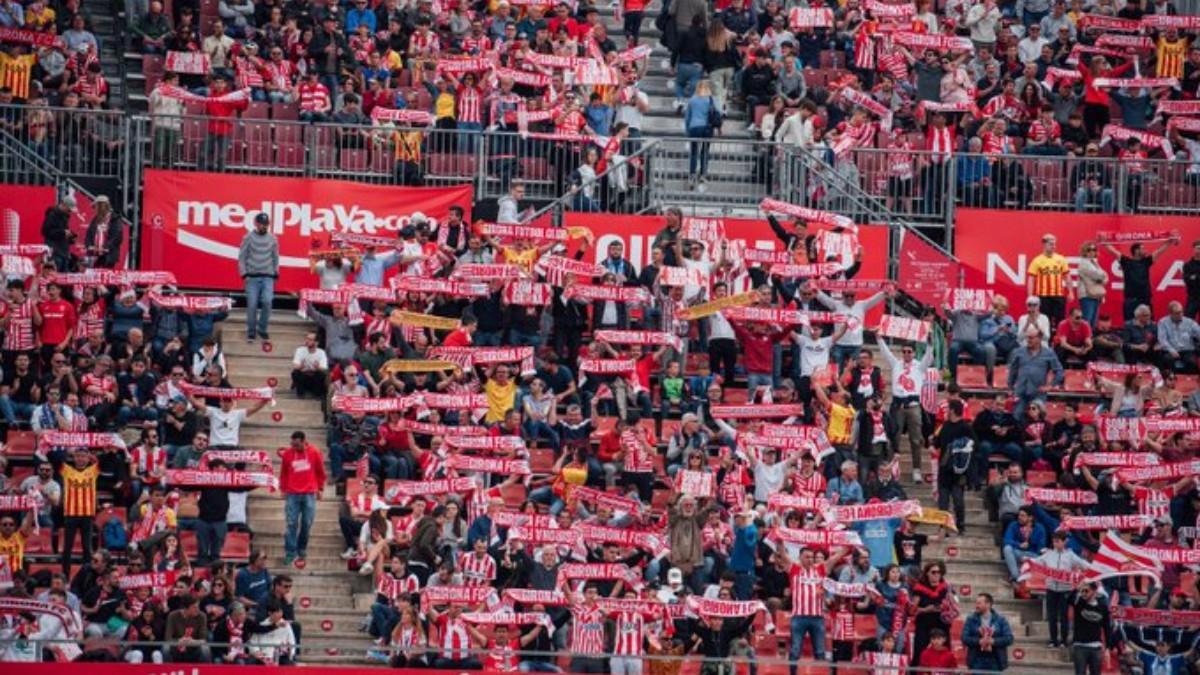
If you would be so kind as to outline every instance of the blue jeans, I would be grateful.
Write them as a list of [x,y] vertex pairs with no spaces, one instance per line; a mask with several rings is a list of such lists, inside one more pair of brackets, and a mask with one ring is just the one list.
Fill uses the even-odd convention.
[[303,556],[306,552],[310,530],[315,519],[316,509],[316,498],[315,494],[287,494],[285,502],[285,518],[286,522],[285,541],[285,555],[294,557],[298,555]]
[[459,121],[457,125],[458,132],[457,139],[459,153],[474,153],[476,146],[476,139],[479,137],[482,127],[480,123],[464,122]]
[[0,411],[8,423],[12,425],[18,422],[29,422],[35,407],[33,404],[13,401],[9,396],[0,396]]
[[737,600],[747,601],[752,598],[755,579],[754,571],[748,572],[735,572],[734,589],[734,595]]
[[490,332],[480,331],[476,331],[473,337],[474,346],[500,346],[502,335],[501,331]]
[[543,339],[539,333],[527,333],[514,329],[510,329],[509,336],[509,345],[520,347],[530,346],[536,348],[542,347]]
[[770,388],[773,386],[773,379],[770,374],[758,373],[747,373],[747,389],[748,395],[752,397],[756,391],[758,387],[764,386]]
[[227,533],[227,523],[223,521],[217,522],[208,522],[196,518],[194,524],[197,540],[199,561],[206,563],[220,559],[221,553]]
[[[1089,204],[1095,197],[1095,193],[1089,191],[1087,187],[1081,186],[1076,190],[1075,197],[1075,212],[1082,212],[1086,211]],[[1102,188],[1098,191],[1103,212],[1111,214],[1114,210],[1114,193],[1112,188]]]
[[1037,551],[1026,551],[1013,548],[1012,546],[1007,545],[1003,547],[1003,557],[1010,576],[1011,580],[1016,581],[1020,574],[1021,562],[1038,556]]
[[1027,28],[1033,24],[1039,24],[1044,17],[1048,15],[1048,11],[1038,12],[1034,12],[1027,10],[1023,10],[1022,15],[1022,23]]
[[561,447],[561,443],[559,435],[553,428],[544,421],[530,420],[526,420],[522,426],[523,432],[525,436],[532,440],[542,438],[547,440],[555,454],[558,455]]
[[529,493],[528,500],[541,504],[548,505],[550,514],[556,516],[565,506],[563,500],[553,493],[553,489],[549,486],[544,486],[536,489]]
[[985,365],[989,374],[993,371],[995,360],[994,346],[992,346],[990,357],[987,348],[990,344],[973,341],[966,341],[952,340],[949,347],[948,357],[950,376],[952,381],[956,380],[959,356],[964,351],[970,355],[973,363],[977,365]]
[[1080,308],[1084,319],[1090,326],[1094,327],[1098,316],[1098,311],[1100,304],[1100,300],[1096,298],[1082,297],[1079,300]]
[[839,345],[835,344],[832,348],[831,355],[833,361],[840,372],[848,361],[854,360],[862,349],[863,345]]
[[675,87],[675,98],[687,100],[695,93],[696,86],[703,76],[703,66],[699,63],[679,63],[676,68]]
[[370,611],[371,620],[369,627],[369,634],[373,637],[385,637],[390,636],[395,626],[399,621],[400,617],[399,611],[391,606],[377,602],[372,604]]
[[259,276],[245,277],[245,290],[247,297],[247,334],[249,338],[267,334],[273,300],[275,279],[271,277]]
[[146,422],[146,421],[157,422],[159,415],[158,409],[153,407],[147,408],[143,407],[123,406],[119,409],[118,418],[118,422],[123,426],[131,421]]
[[794,674],[796,669],[795,661],[801,657],[805,634],[809,635],[812,641],[814,659],[819,660],[825,659],[826,650],[825,643],[825,629],[824,616],[792,616],[791,620],[790,629],[791,642],[789,651],[790,671]]

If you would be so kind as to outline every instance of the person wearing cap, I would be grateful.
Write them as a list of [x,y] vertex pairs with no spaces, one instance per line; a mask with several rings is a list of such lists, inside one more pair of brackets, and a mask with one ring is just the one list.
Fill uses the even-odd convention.
[[279,273],[280,259],[278,238],[269,231],[270,217],[264,212],[258,212],[254,218],[254,228],[245,234],[240,244],[238,256],[238,272],[244,281],[247,300],[247,341],[252,342],[260,335],[264,341],[270,339],[268,330],[274,294],[274,285]]

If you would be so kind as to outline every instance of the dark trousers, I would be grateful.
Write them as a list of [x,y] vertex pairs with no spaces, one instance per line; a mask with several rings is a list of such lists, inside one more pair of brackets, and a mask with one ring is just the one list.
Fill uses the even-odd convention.
[[947,510],[953,500],[953,513],[960,532],[965,530],[965,514],[964,491],[965,476],[954,475],[951,466],[939,466],[938,493],[938,509]]
[[718,338],[708,340],[709,369],[714,374],[720,374],[723,378],[723,386],[727,388],[734,379],[738,351],[736,341],[728,338]]
[[320,397],[324,397],[327,385],[326,380],[326,373],[319,371],[310,371],[292,370],[292,386],[298,395],[310,394]]
[[90,515],[80,517],[65,517],[63,523],[64,535],[62,553],[62,568],[64,573],[69,575],[71,560],[71,552],[73,548],[76,532],[81,536],[83,554],[82,563],[87,565],[92,553],[92,541],[94,525],[94,519]]
[[1074,667],[1074,673],[1077,675],[1100,675],[1103,661],[1103,650],[1099,647],[1088,647],[1076,645],[1072,647],[1072,660]]
[[1069,623],[1068,612],[1071,602],[1071,591],[1059,591],[1047,590],[1045,596],[1047,617],[1049,623],[1050,641],[1059,644],[1065,644],[1069,637]]
[[1056,330],[1059,323],[1065,318],[1066,306],[1066,300],[1065,296],[1040,296],[1040,311],[1048,317],[1050,325],[1052,331]]
[[654,473],[645,473],[623,472],[623,481],[626,486],[634,485],[637,488],[640,500],[645,503],[650,503],[653,493]]

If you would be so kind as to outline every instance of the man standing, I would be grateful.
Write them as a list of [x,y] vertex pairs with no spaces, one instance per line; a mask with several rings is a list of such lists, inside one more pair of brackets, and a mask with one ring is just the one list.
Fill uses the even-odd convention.
[[61,471],[63,486],[62,512],[64,533],[62,553],[62,567],[64,575],[70,573],[71,554],[74,544],[75,535],[77,531],[82,539],[83,558],[89,561],[92,553],[93,523],[96,514],[98,466],[93,455],[85,449],[79,448],[74,451],[71,464],[64,464]]
[[1171,237],[1151,253],[1147,253],[1142,243],[1135,243],[1131,246],[1129,256],[1123,255],[1113,244],[1104,244],[1104,248],[1118,259],[1122,271],[1124,292],[1123,309],[1123,317],[1125,321],[1131,320],[1137,307],[1142,304],[1152,307],[1152,283],[1150,277],[1150,269],[1153,263],[1171,246],[1180,242],[1177,237]]
[[238,273],[244,280],[247,299],[247,341],[252,342],[260,335],[265,342],[270,339],[268,329],[275,284],[279,271],[279,244],[274,234],[269,232],[270,218],[264,211],[255,216],[254,229],[245,235],[240,245],[238,257]]
[[925,438],[923,432],[920,396],[925,380],[927,370],[932,362],[933,350],[928,348],[920,360],[915,359],[915,347],[906,343],[901,350],[901,359],[896,357],[884,340],[878,340],[880,350],[888,363],[892,379],[892,396],[891,411],[895,424],[896,441],[892,444],[894,448],[899,449],[898,441],[901,435],[907,434],[913,466],[912,475],[914,482],[921,483],[923,479],[921,471],[921,455],[925,445]]
[[305,560],[309,535],[316,513],[316,501],[321,499],[326,477],[323,458],[319,450],[307,442],[303,431],[295,431],[291,436],[291,445],[280,451],[281,462],[280,487],[285,496],[285,514],[286,522],[285,543],[285,565],[290,565],[297,559]]
[[1013,413],[1018,422],[1023,421],[1026,409],[1031,402],[1037,401],[1044,402],[1049,388],[1046,382],[1048,374],[1053,371],[1053,386],[1060,387],[1064,380],[1064,371],[1061,363],[1052,350],[1044,347],[1041,332],[1032,328],[1026,330],[1026,344],[1010,354],[1007,381],[1008,387],[1018,397]]
[[56,270],[61,273],[69,272],[70,264],[70,246],[72,235],[69,225],[70,216],[76,209],[76,201],[70,194],[61,198],[56,205],[47,209],[41,231],[45,244],[49,247]]
[[804,638],[807,634],[812,642],[813,658],[829,660],[825,640],[825,599],[824,582],[828,575],[828,570],[835,568],[848,550],[844,548],[834,550],[823,563],[815,563],[816,549],[806,546],[800,553],[799,563],[792,564],[784,547],[775,553],[777,557],[781,557],[789,568],[788,574],[792,593],[792,613],[790,628],[789,668],[791,675],[796,674],[796,662],[802,654]]
[[1114,640],[1109,603],[1097,597],[1097,585],[1093,582],[1087,582],[1080,587],[1073,606],[1074,622],[1074,638],[1071,650],[1076,673],[1100,674],[1105,644],[1114,645]]
[[1000,672],[1007,668],[1007,649],[1013,642],[1013,635],[1010,625],[1004,617],[993,611],[993,597],[987,593],[979,593],[975,602],[975,612],[966,619],[962,633],[962,640],[967,649],[967,665],[970,670]]
[[1041,302],[1041,310],[1049,317],[1052,326],[1056,326],[1065,318],[1066,302],[1074,296],[1073,284],[1068,283],[1069,266],[1066,258],[1056,252],[1057,238],[1051,234],[1047,234],[1042,237],[1043,251],[1030,262],[1027,272],[1027,286],[1028,294],[1038,296]]
[[1183,276],[1186,289],[1186,304],[1185,315],[1194,320],[1200,312],[1200,240],[1193,241],[1193,254],[1183,265]]

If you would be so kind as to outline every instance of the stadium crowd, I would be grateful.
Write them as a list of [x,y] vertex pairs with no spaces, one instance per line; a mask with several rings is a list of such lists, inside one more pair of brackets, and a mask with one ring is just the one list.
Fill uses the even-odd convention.
[[[1194,541],[1200,498],[1194,467],[1200,251],[1183,268],[1189,297],[1155,318],[1151,267],[1184,257],[1176,235],[1156,236],[1107,251],[1123,269],[1122,312],[1102,311],[1111,283],[1090,242],[1073,271],[1050,232],[1029,265],[1025,313],[1013,317],[1003,295],[957,293],[900,328],[875,331],[877,307],[898,301],[894,285],[856,276],[865,250],[832,251],[854,228],[823,211],[772,225],[785,254],[755,262],[719,231],[667,212],[648,265],[639,270],[616,242],[597,257],[590,234],[520,227],[522,183],[514,179],[494,227],[414,218],[396,239],[346,236],[313,260],[313,287],[298,295],[314,331],[294,353],[293,392],[320,399],[330,421],[325,454],[298,432],[279,451],[244,448],[239,428],[270,401],[271,392],[230,386],[220,329],[228,301],[173,292],[169,272],[115,270],[121,238],[102,209],[82,243],[67,237],[68,198],[46,213],[45,249],[13,250],[36,266],[5,286],[0,410],[6,427],[0,545],[13,586],[2,596],[4,660],[118,657],[130,661],[285,663],[304,658],[288,568],[304,560],[319,498],[336,483],[347,567],[378,591],[364,627],[378,642],[372,656],[406,667],[640,673],[644,653],[699,655],[706,673],[728,672],[732,656],[767,655],[784,634],[789,658],[1003,671],[1016,636],[987,592],[962,608],[944,563],[922,557],[931,537],[993,532],[1016,598],[1044,597],[1052,647],[1067,646],[1077,672],[1099,673],[1105,661],[1152,673],[1194,671],[1197,630]],[[847,0],[826,28],[821,6],[777,20],[790,7],[676,1],[661,19],[687,135],[702,139],[719,131],[728,104],[770,107],[755,127],[768,139],[827,149],[839,164],[849,150],[884,143],[931,150],[928,163],[895,163],[896,198],[933,186],[956,150],[1089,155],[1114,138],[1131,172],[1165,137],[1199,157],[1192,126],[1200,52],[1189,48],[1195,17],[1175,17],[1171,3],[999,3],[900,6]],[[527,128],[606,139],[588,162],[611,161],[650,105],[636,85],[647,54],[636,49],[644,4],[624,1],[626,49],[607,36],[595,7],[504,3],[435,12],[433,3],[219,3],[219,21],[202,28],[203,8],[130,1],[126,13],[147,54],[201,53],[199,71],[168,75],[151,100],[155,115],[177,114],[200,98],[208,115],[229,118],[254,100],[296,104],[302,119],[347,124],[425,119],[441,129]],[[5,41],[3,102],[31,101],[6,129],[52,134],[35,101],[102,106],[94,42],[73,36],[87,25],[73,17],[60,46]],[[249,303],[246,339],[268,341],[280,251],[265,213],[243,240],[238,262]],[[270,487],[285,497],[285,558],[273,561],[258,548],[247,514],[248,491]],[[1022,193],[1014,165],[989,158],[963,188],[982,204],[998,203],[993,184]],[[0,2],[0,26],[42,33],[73,9]],[[1083,169],[1072,183],[1079,207],[1112,210],[1112,178]],[[855,75],[810,96],[802,74],[834,49]],[[900,480],[904,450],[913,484],[932,483],[937,503],[910,499]],[[420,163],[421,139],[396,132],[396,162]],[[229,126],[209,126],[208,162],[222,166]],[[964,500],[972,490],[984,493],[990,522],[967,522]],[[95,649],[107,637],[169,644]],[[595,54],[620,76],[567,60]],[[73,40],[75,70],[53,70]],[[421,87],[396,95],[402,73]],[[568,83],[557,63],[583,66]],[[707,161],[696,148],[697,188]]]

